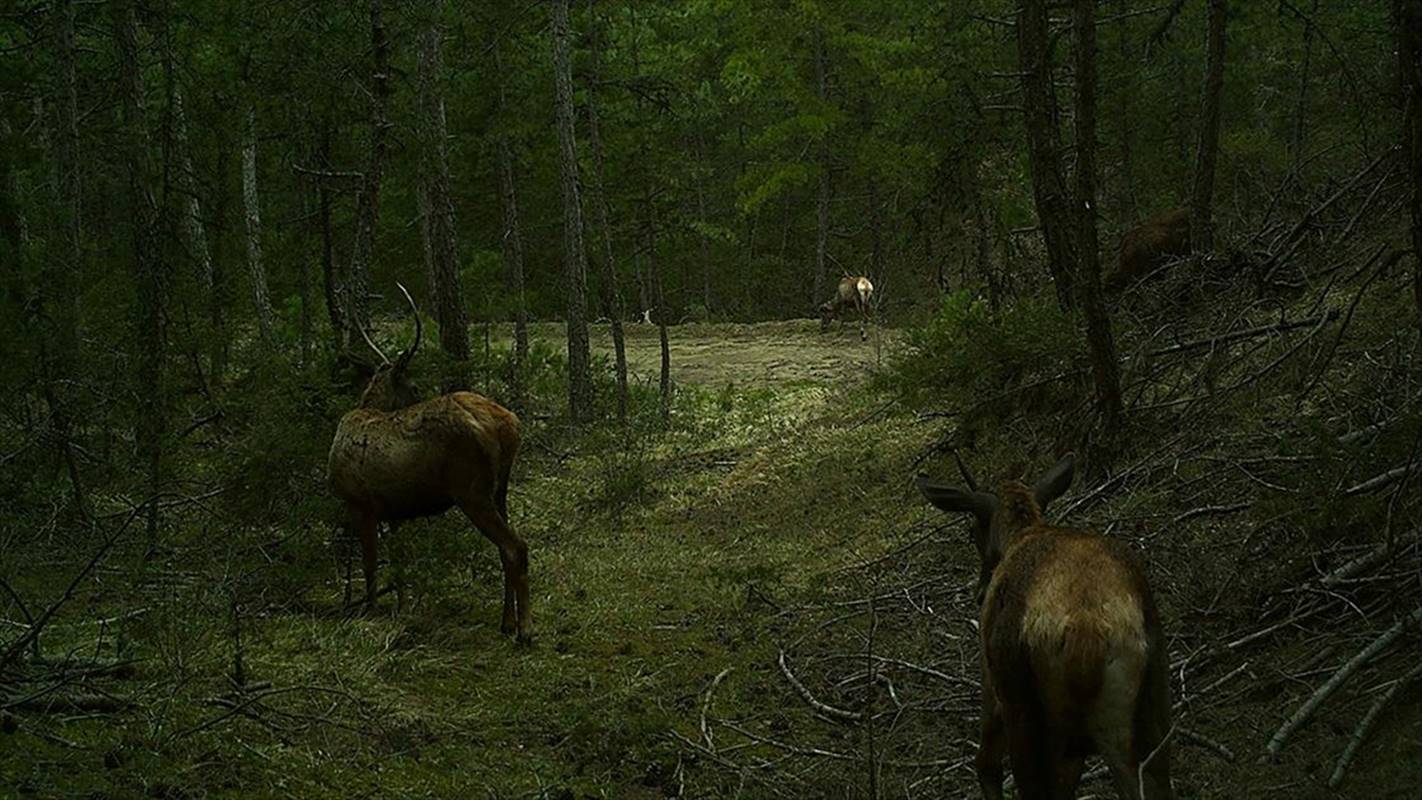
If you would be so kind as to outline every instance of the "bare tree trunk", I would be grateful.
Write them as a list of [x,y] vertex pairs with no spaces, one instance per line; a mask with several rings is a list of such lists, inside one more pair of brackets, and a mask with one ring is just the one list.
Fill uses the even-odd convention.
[[1095,0],[1074,0],[1073,29],[1075,36],[1076,132],[1077,154],[1076,183],[1076,210],[1079,220],[1078,263],[1075,284],[1085,321],[1098,407],[1107,433],[1113,435],[1118,429],[1122,411],[1117,354],[1109,318],[1101,296],[1099,256],[1096,221],[1096,31]]
[[136,0],[121,0],[112,4],[121,92],[122,135],[129,188],[135,283],[138,291],[134,323],[139,352],[137,369],[135,435],[140,457],[146,464],[150,498],[146,510],[148,552],[156,549],[159,520],[157,496],[161,485],[162,441],[166,426],[162,367],[163,359],[162,268],[160,259],[157,205],[152,190],[153,170],[144,115],[144,91],[139,56]]
[[[702,303],[706,313],[706,321],[711,320],[712,308],[712,298],[711,285],[712,263],[710,247],[710,238],[703,231],[700,236],[700,251],[702,271]],[[709,224],[705,194],[704,180],[697,180],[695,186],[696,214],[703,225]],[[705,161],[704,145],[698,136],[698,143],[696,156],[699,165],[704,165]]]
[[372,70],[370,78],[371,112],[370,148],[357,202],[356,217],[356,233],[345,286],[344,318],[348,324],[346,347],[358,350],[359,335],[357,328],[369,329],[370,270],[374,256],[382,177],[386,156],[388,123],[387,112],[390,90],[389,46],[384,23],[384,8],[386,0],[368,0],[372,54]]
[[870,266],[869,270],[871,281],[877,284],[882,281],[884,265],[883,238],[883,224],[881,202],[877,179],[871,175],[868,181],[868,214],[870,241]]
[[[54,237],[59,246],[50,248],[45,270],[48,301],[44,306],[48,309],[53,340],[54,357],[43,356],[47,402],[51,407],[52,425],[61,459],[67,466],[76,509],[82,519],[89,519],[87,503],[72,444],[73,413],[71,406],[79,359],[79,319],[78,290],[83,261],[82,236],[82,187],[79,151],[74,3],[70,0],[59,0],[52,7],[52,21],[58,53],[58,74],[54,92],[55,124],[53,143],[55,162],[56,215]],[[25,227],[19,215],[18,196],[12,195],[16,204],[15,257],[12,261],[18,265],[25,236]],[[48,353],[46,342],[42,352]]]
[[263,345],[269,348],[274,347],[276,343],[272,306],[270,302],[262,251],[260,209],[257,176],[257,146],[255,105],[249,105],[246,111],[243,133],[242,166],[242,190],[244,217],[244,228],[249,275],[260,335]]
[[1207,53],[1201,105],[1199,143],[1197,148],[1191,209],[1191,227],[1192,249],[1199,254],[1213,250],[1213,225],[1212,210],[1215,165],[1218,147],[1225,54],[1227,6],[1226,0],[1207,0]]
[[[331,327],[334,348],[338,352],[342,349],[346,335],[341,297],[342,289],[335,267],[332,222],[332,204],[331,189],[326,181],[320,179],[317,183],[318,201],[318,221],[320,232],[323,291]],[[329,112],[323,117],[317,148],[317,162],[322,170],[331,171],[331,152],[332,122]]]
[[1402,92],[1403,120],[1402,128],[1403,144],[1410,181],[1411,196],[1410,200],[1411,234],[1414,263],[1414,293],[1418,312],[1422,315],[1422,0],[1394,0],[1394,12],[1398,29],[1398,49],[1399,69]]
[[647,273],[656,309],[656,322],[658,329],[660,352],[660,370],[659,381],[660,415],[664,424],[669,422],[671,402],[669,335],[667,319],[669,315],[665,302],[661,277],[661,268],[658,261],[657,222],[654,201],[649,194],[646,199],[647,235]]
[[213,266],[211,253],[209,249],[188,133],[184,96],[181,83],[174,86],[173,103],[173,118],[180,168],[178,174],[178,188],[184,196],[185,213],[183,217],[183,227],[187,246],[196,267],[195,275],[199,287],[205,294],[212,291],[213,281]]
[[1307,131],[1306,127],[1307,95],[1309,87],[1314,33],[1314,18],[1318,10],[1318,0],[1313,0],[1308,16],[1304,20],[1303,43],[1303,56],[1300,68],[1299,87],[1294,123],[1293,140],[1293,172],[1297,175],[1302,161]]
[[1067,192],[1059,161],[1057,124],[1054,113],[1056,103],[1051,79],[1048,21],[1045,0],[1022,0],[1017,17],[1018,46],[1029,160],[1036,208],[1048,255],[1048,266],[1055,283],[1059,302],[1064,309],[1072,306],[1072,266],[1074,262],[1070,229],[1073,216],[1069,208]]
[[1137,201],[1134,162],[1134,143],[1136,131],[1135,103],[1136,81],[1136,68],[1129,30],[1128,0],[1117,0],[1117,35],[1120,61],[1123,65],[1122,80],[1117,92],[1120,102],[1118,113],[1122,183],[1118,224],[1122,231],[1132,228],[1137,212]]
[[625,421],[628,395],[627,366],[623,325],[624,312],[621,291],[614,261],[609,206],[603,179],[604,162],[596,100],[596,86],[600,78],[600,46],[598,26],[589,0],[589,24],[595,27],[591,38],[591,78],[587,93],[587,114],[592,163],[591,186],[592,193],[591,202],[596,225],[601,235],[604,307],[609,318],[614,349],[616,379],[618,388],[617,410],[619,420]]
[[514,160],[506,131],[507,120],[505,90],[501,64],[496,48],[495,57],[498,73],[496,77],[499,88],[499,120],[500,128],[497,141],[500,194],[503,214],[502,251],[515,299],[514,350],[511,381],[515,397],[520,404],[523,399],[523,368],[527,361],[529,344],[528,339],[524,265],[514,170]]
[[[225,316],[228,300],[228,269],[230,192],[225,189],[225,180],[217,186],[213,200],[212,259],[212,290],[209,294],[207,308],[211,336],[209,357],[211,364],[210,371],[212,381],[219,382],[224,378],[230,355]],[[214,165],[216,174],[224,178],[230,173],[232,150],[228,137],[221,137],[218,142]]]
[[[816,206],[817,221],[816,240],[815,271],[810,302],[812,307],[818,305],[823,299],[826,288],[827,268],[827,248],[829,228],[829,211],[831,187],[829,145],[826,134],[820,141],[818,158],[820,170]],[[823,31],[817,30],[815,34],[815,72],[817,97],[822,104],[828,102],[827,57]]]
[[552,15],[556,100],[555,104],[560,152],[560,167],[564,212],[564,264],[567,298],[567,327],[570,416],[574,422],[589,422],[593,416],[593,396],[590,372],[590,353],[586,315],[586,257],[583,240],[583,229],[574,126],[573,92],[570,60],[571,34],[568,18],[568,0],[552,0]]
[[[423,149],[421,163],[422,195],[425,212],[422,218],[432,282],[433,305],[440,332],[441,348],[455,361],[466,361],[469,356],[468,317],[465,310],[458,266],[455,215],[451,196],[447,130],[444,95],[440,82],[443,71],[442,51],[444,0],[428,0],[426,12],[429,16],[426,27],[421,31],[419,53],[419,91],[422,114],[421,129]],[[452,381],[446,380],[445,390],[456,388]]]

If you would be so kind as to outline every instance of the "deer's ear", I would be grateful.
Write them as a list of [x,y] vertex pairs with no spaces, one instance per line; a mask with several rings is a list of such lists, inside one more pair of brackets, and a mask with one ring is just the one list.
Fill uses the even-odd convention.
[[988,525],[996,506],[996,497],[987,493],[962,489],[933,481],[926,476],[921,475],[916,478],[916,486],[924,497],[938,509],[951,513],[972,513],[982,525]]

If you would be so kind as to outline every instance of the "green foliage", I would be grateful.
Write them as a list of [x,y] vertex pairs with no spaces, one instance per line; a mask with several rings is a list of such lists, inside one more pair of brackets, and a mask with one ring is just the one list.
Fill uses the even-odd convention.
[[915,402],[966,410],[986,403],[992,412],[1024,403],[1037,404],[1048,402],[1044,396],[1019,392],[1036,382],[1059,374],[1081,359],[1082,347],[1074,319],[1045,294],[1027,297],[995,314],[985,301],[965,289],[944,296],[937,313],[920,325],[905,331],[906,348],[893,362],[886,381]]

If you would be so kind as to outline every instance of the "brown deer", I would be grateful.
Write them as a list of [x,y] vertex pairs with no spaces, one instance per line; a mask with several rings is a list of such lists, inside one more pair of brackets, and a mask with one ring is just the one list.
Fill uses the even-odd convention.
[[508,525],[507,495],[511,471],[521,442],[518,416],[488,398],[469,392],[453,392],[421,402],[407,371],[423,335],[420,319],[409,293],[401,286],[416,321],[415,342],[391,363],[362,329],[360,333],[382,361],[354,408],[340,419],[328,458],[329,486],[344,504],[349,526],[356,532],[361,545],[368,610],[376,601],[377,527],[381,520],[395,526],[406,520],[440,514],[455,505],[498,548],[505,578],[501,631],[531,641],[527,545]]
[[1126,546],[1092,532],[1046,525],[1041,511],[1069,487],[1075,468],[1075,456],[1067,455],[1032,487],[1016,481],[1002,483],[995,494],[979,492],[965,469],[968,490],[940,484],[920,475],[917,487],[932,504],[945,511],[971,513],[976,520],[975,543],[982,562],[978,590],[983,658],[981,743],[975,761],[982,794],[989,800],[1002,799],[1004,751],[1008,755],[1020,798],[1074,798],[1086,755],[1099,751],[1108,766],[1120,797],[1133,800],[1173,799],[1168,742],[1171,708],[1167,653],[1158,615],[1142,566]]
[[871,302],[874,290],[872,282],[865,276],[845,276],[840,281],[837,287],[835,296],[820,306],[821,330],[827,330],[832,320],[838,318],[843,325],[843,315],[847,312],[852,311],[858,314],[861,340],[867,339],[865,324],[872,310]]
[[1123,235],[1117,269],[1103,282],[1103,288],[1110,293],[1117,293],[1132,283],[1148,275],[1171,259],[1188,255],[1191,250],[1190,209],[1177,208],[1159,214]]

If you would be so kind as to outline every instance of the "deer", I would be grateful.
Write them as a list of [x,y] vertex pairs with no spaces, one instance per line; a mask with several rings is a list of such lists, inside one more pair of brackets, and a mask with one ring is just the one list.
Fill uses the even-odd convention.
[[821,330],[827,330],[832,320],[838,318],[843,325],[843,314],[851,309],[858,314],[861,340],[866,340],[865,324],[872,309],[871,303],[874,290],[874,286],[867,276],[845,276],[839,281],[835,296],[820,306]]
[[403,285],[397,284],[410,306],[416,327],[413,343],[392,362],[358,324],[357,329],[380,361],[355,407],[339,420],[328,458],[329,486],[344,507],[347,527],[356,533],[361,547],[367,613],[374,610],[376,600],[377,528],[382,520],[394,528],[406,520],[439,515],[456,505],[474,526],[499,549],[504,581],[501,632],[531,643],[527,544],[509,526],[507,499],[511,472],[521,443],[519,417],[489,398],[463,390],[421,401],[408,369],[422,339],[422,326],[416,305]]
[[1188,255],[1191,251],[1190,209],[1177,208],[1158,214],[1123,235],[1117,268],[1103,283],[1103,288],[1110,293],[1117,293],[1132,283],[1146,276],[1171,259]]
[[1003,798],[1003,756],[1008,755],[1020,798],[1074,798],[1087,754],[1101,753],[1122,800],[1173,800],[1169,748],[1171,704],[1167,652],[1159,616],[1142,565],[1126,545],[1093,532],[1046,524],[1042,511],[1069,488],[1075,469],[1075,455],[1067,454],[1031,487],[1019,481],[1002,482],[994,493],[980,491],[960,460],[966,489],[917,476],[917,488],[930,503],[948,513],[970,513],[974,520],[974,541],[981,563],[977,592],[982,652],[981,742],[974,763],[984,799]]

